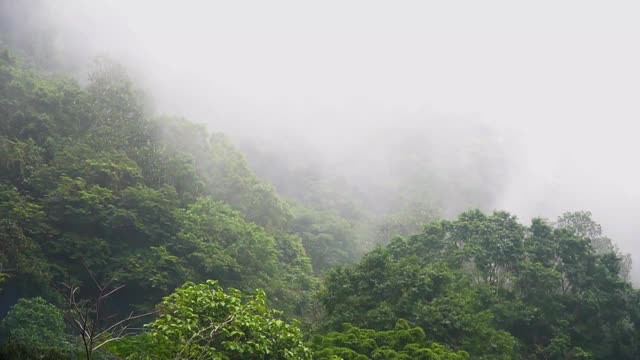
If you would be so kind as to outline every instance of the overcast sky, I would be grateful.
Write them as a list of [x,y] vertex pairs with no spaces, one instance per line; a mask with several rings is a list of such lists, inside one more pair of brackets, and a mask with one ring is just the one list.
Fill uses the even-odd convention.
[[306,142],[334,156],[369,130],[390,131],[399,127],[431,126],[428,120],[453,118],[486,123],[514,142],[510,186],[496,201],[497,206],[518,213],[526,223],[531,216],[541,215],[553,218],[567,210],[589,209],[624,250],[640,253],[640,244],[636,242],[640,212],[639,125],[640,107],[640,3],[632,1],[316,1],[54,1],[46,15],[59,23],[61,48],[72,49],[86,43],[92,52],[106,52],[142,74],[158,101],[159,109],[211,124],[212,128],[258,136],[280,132],[299,132]]

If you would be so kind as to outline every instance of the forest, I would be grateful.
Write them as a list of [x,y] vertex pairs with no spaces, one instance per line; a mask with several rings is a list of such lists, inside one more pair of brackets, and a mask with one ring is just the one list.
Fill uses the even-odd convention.
[[[640,292],[630,283],[631,257],[619,249],[588,210],[567,212],[554,219],[535,218],[526,223],[507,210],[479,210],[498,184],[479,169],[475,174],[483,181],[437,173],[430,159],[406,157],[393,160],[416,163],[401,185],[359,190],[314,168],[289,166],[286,160],[253,144],[233,142],[227,135],[181,117],[159,114],[147,93],[116,59],[96,57],[89,73],[80,81],[53,62],[46,42],[27,48],[14,41],[16,36],[0,26],[5,40],[0,49],[0,359],[149,359],[484,360],[640,359]],[[387,200],[378,203],[367,193],[380,191]],[[476,166],[489,165],[490,158],[476,158]],[[456,206],[442,206],[456,196]]]

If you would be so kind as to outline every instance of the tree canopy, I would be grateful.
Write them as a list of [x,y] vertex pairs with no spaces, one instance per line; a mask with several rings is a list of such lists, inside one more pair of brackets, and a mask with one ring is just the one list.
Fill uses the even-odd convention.
[[638,293],[625,279],[621,270],[622,258],[615,251],[601,252],[594,250],[588,237],[564,227],[555,227],[541,219],[534,219],[529,227],[519,224],[514,216],[504,212],[498,212],[488,215],[478,211],[469,211],[450,221],[439,221],[427,225],[422,233],[405,238],[397,238],[385,249],[379,249],[367,255],[357,265],[335,268],[327,276],[321,297],[327,312],[324,328],[337,330],[344,321],[359,327],[381,330],[391,327],[397,319],[403,318],[423,328],[429,339],[469,352],[472,358],[490,359],[531,358],[540,359],[559,358],[632,359],[637,355]]
[[239,291],[231,289],[226,292],[213,280],[202,284],[187,283],[165,298],[159,306],[159,313],[156,320],[146,325],[148,332],[142,335],[126,339],[114,346],[114,352],[128,359],[236,359],[265,359],[284,360],[311,359],[311,351],[303,344],[302,335],[299,329],[277,318],[278,312],[268,308],[266,304],[266,294],[259,290],[256,295],[244,299]]

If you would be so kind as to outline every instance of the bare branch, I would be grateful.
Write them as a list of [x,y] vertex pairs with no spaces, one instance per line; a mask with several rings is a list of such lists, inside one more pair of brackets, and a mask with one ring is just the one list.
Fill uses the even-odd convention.
[[94,273],[89,269],[87,265],[83,263],[83,265],[85,269],[93,281],[97,288],[101,291],[103,291],[103,288],[98,281],[94,275]]
[[98,338],[105,334],[110,332],[114,329],[123,324],[130,321],[140,318],[154,314],[157,311],[153,311],[153,312],[144,313],[144,314],[135,315],[135,317],[132,312],[128,317],[121,320],[110,326],[101,332],[96,335],[96,338]]
[[112,290],[108,293],[100,297],[102,298],[106,298],[112,295],[112,294],[125,287],[125,285],[122,285]]
[[65,313],[65,318],[70,325],[76,329],[80,336],[85,350],[85,360],[91,360],[94,352],[107,344],[133,334],[133,329],[129,328],[129,323],[141,318],[155,313],[155,311],[136,315],[132,312],[127,316],[107,326],[105,324],[116,318],[116,314],[110,315],[105,314],[105,304],[108,298],[125,286],[123,285],[112,287],[113,278],[101,285],[94,273],[85,265],[85,268],[98,291],[96,295],[89,299],[82,300],[78,299],[79,287],[70,283],[62,283],[66,291],[66,296],[68,304],[68,309]]

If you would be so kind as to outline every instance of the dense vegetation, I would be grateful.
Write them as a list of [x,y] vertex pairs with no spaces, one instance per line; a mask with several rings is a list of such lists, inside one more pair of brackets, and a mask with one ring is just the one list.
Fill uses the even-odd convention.
[[[443,189],[413,189],[396,198],[398,204],[411,193],[419,200],[396,205],[381,215],[361,198],[333,191],[341,186],[307,172],[277,185],[287,200],[255,175],[243,156],[226,137],[180,118],[155,115],[145,94],[130,80],[122,66],[103,58],[96,62],[85,87],[68,77],[28,65],[5,50],[0,50],[0,274],[1,358],[239,359],[637,359],[640,355],[640,294],[628,283],[629,255],[621,254],[588,212],[566,213],[554,223],[536,218],[527,227],[505,212],[466,211],[453,220],[439,220],[439,208],[416,194]],[[260,172],[267,178],[268,159],[264,155]],[[381,245],[358,258],[375,243]],[[261,156],[253,149],[253,164]]]
[[[66,79],[46,78],[22,67],[5,52],[0,68],[2,103],[3,111],[1,188],[4,268],[13,269],[4,290],[22,297],[49,291],[48,284],[66,282],[86,283],[89,269],[99,278],[113,277],[126,286],[127,305],[150,308],[169,292],[189,279],[203,281],[213,277],[223,284],[249,291],[259,287],[268,290],[279,307],[293,311],[306,301],[301,294],[313,286],[310,266],[299,238],[284,232],[290,215],[287,207],[267,185],[258,182],[248,169],[242,158],[222,135],[209,135],[200,128],[178,119],[152,120],[147,116],[140,96],[119,66],[105,61],[98,63],[86,90]],[[188,140],[189,146],[180,146],[176,139]]]
[[576,359],[585,358],[608,359],[632,359],[638,355],[638,293],[621,276],[623,258],[612,249],[599,253],[594,250],[592,239],[577,235],[565,222],[575,217],[567,214],[556,228],[540,219],[534,219],[529,227],[521,226],[512,215],[502,212],[486,215],[478,211],[468,211],[453,221],[442,221],[429,224],[422,233],[408,238],[397,238],[385,249],[378,249],[369,254],[357,265],[334,269],[328,276],[321,298],[327,312],[324,321],[324,328],[338,329],[344,321],[359,327],[381,330],[390,328],[401,317],[424,329],[431,339],[468,352],[478,359]]

